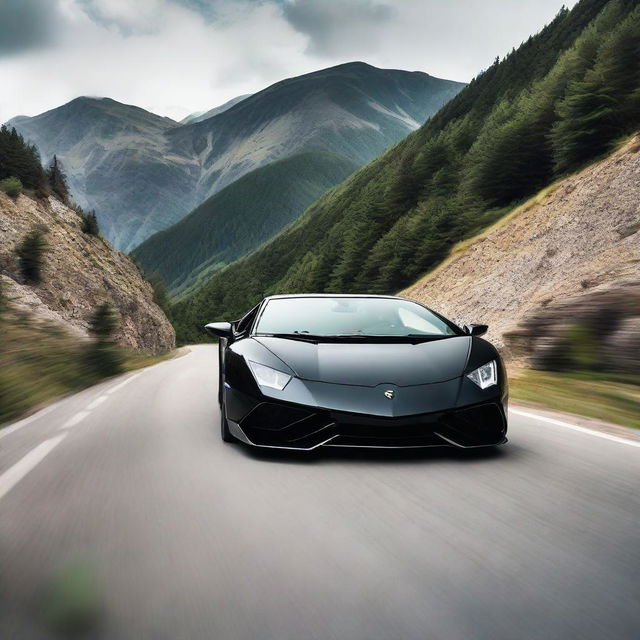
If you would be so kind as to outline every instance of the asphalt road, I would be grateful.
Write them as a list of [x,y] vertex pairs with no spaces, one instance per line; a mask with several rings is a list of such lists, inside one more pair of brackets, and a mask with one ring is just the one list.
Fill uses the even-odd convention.
[[94,387],[57,403],[28,420],[0,431],[0,639],[57,638],[52,629],[78,617],[89,625],[86,637],[99,639],[366,640],[640,639],[640,447],[512,414],[509,444],[497,452],[466,456],[447,450],[395,453],[326,450],[316,455],[254,453],[239,445],[224,445],[219,438],[215,347],[200,346],[187,355]]

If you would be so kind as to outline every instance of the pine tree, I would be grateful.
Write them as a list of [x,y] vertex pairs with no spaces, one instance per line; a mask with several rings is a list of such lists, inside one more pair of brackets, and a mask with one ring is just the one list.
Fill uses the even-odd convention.
[[41,282],[42,276],[42,269],[46,247],[46,243],[43,232],[39,230],[34,230],[26,235],[16,250],[22,274],[26,282],[33,284],[37,284]]
[[55,154],[47,172],[49,184],[53,192],[63,203],[68,204],[69,200],[69,190],[66,177],[61,167],[56,155]]
[[47,192],[47,182],[45,173],[41,165],[39,155],[35,146],[26,144],[23,138],[14,128],[10,129],[4,125],[0,129],[0,179],[12,177],[19,179],[25,188],[34,190],[38,197],[44,197]]
[[608,151],[616,137],[634,130],[640,125],[640,93],[638,89],[640,82],[640,9],[636,9],[627,19],[620,23],[600,46],[594,65],[582,79],[577,79],[570,84],[565,98],[557,105],[558,119],[551,136],[557,173],[566,171]]
[[90,235],[97,236],[99,235],[99,225],[97,219],[95,209],[87,213],[79,209],[79,215],[81,216],[82,222],[81,228],[82,232]]

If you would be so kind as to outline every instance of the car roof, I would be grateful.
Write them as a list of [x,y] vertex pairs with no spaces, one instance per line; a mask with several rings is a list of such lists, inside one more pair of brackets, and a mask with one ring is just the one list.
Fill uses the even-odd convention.
[[307,298],[314,297],[324,298],[322,297],[331,298],[368,298],[391,299],[396,299],[403,300],[406,299],[398,296],[371,294],[343,294],[321,293],[302,293],[300,294],[278,294],[265,297],[264,300],[294,298]]

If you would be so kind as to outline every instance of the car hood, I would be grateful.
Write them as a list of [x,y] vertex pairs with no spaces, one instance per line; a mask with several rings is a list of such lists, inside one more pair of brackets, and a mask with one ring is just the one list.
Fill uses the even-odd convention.
[[466,365],[471,341],[470,336],[458,336],[449,338],[417,343],[400,343],[324,342],[314,343],[275,337],[258,337],[254,338],[286,364],[301,379],[337,384],[371,386],[386,383],[402,386],[406,386],[442,382],[462,375]]

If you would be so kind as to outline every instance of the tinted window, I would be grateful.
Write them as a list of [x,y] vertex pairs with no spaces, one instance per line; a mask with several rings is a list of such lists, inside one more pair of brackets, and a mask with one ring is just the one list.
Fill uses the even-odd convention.
[[454,325],[425,308],[413,302],[397,299],[377,298],[310,297],[273,299],[268,302],[259,320],[256,333],[308,334],[317,336],[356,335],[385,336],[430,335],[438,336],[457,335],[461,333]]

